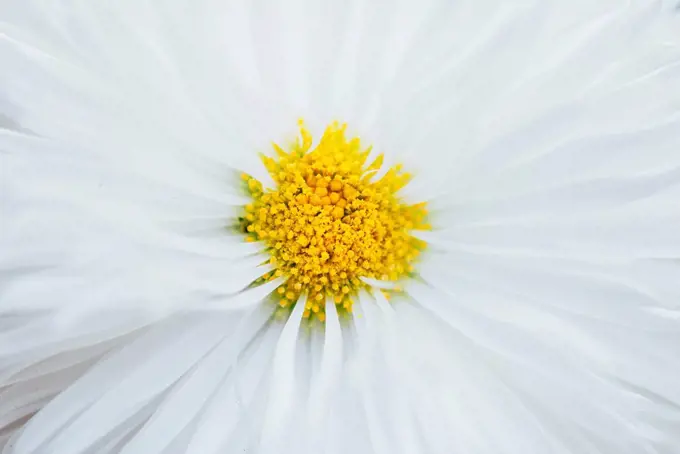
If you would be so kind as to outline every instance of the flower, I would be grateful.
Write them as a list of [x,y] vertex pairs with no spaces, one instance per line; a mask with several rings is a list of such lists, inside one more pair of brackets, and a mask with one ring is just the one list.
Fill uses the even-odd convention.
[[392,2],[273,1],[117,2],[11,0],[0,6],[0,158],[2,162],[0,329],[0,443],[8,454],[155,453],[429,453],[492,454],[673,453],[680,444],[680,320],[680,207],[680,73],[679,14],[650,1]]

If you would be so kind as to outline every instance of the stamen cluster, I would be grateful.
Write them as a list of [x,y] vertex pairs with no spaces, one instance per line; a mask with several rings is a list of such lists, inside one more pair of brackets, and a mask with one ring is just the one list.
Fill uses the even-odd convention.
[[275,270],[261,277],[265,281],[284,275],[288,280],[276,292],[279,306],[284,309],[292,309],[304,291],[308,295],[304,315],[307,319],[314,315],[321,321],[325,320],[325,298],[333,298],[339,313],[352,313],[353,296],[364,284],[360,277],[396,282],[413,271],[413,262],[425,244],[408,233],[415,229],[428,229],[425,204],[405,205],[395,194],[410,180],[410,175],[402,171],[399,165],[391,168],[380,178],[373,181],[374,174],[382,167],[383,155],[366,165],[371,149],[362,150],[359,138],[346,139],[346,125],[332,124],[326,130],[318,145],[312,150],[312,135],[300,122],[300,139],[287,151],[275,144],[276,156],[261,159],[278,187],[265,190],[259,181],[246,174],[241,175],[253,201],[245,207],[240,227],[247,236],[246,241],[264,241],[271,255],[269,259]]

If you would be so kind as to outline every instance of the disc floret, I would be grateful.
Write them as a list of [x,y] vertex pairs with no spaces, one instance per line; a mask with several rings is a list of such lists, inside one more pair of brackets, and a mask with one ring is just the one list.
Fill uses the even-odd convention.
[[262,156],[263,162],[277,187],[265,190],[260,182],[247,174],[242,175],[246,191],[252,196],[252,202],[245,206],[240,226],[248,241],[263,241],[270,254],[269,262],[275,270],[262,277],[266,281],[283,276],[288,279],[275,292],[276,303],[284,310],[293,308],[302,293],[307,294],[304,318],[314,316],[321,321],[325,320],[325,299],[332,298],[341,314],[352,313],[353,298],[359,289],[365,286],[361,277],[397,282],[413,271],[413,263],[426,244],[410,235],[412,230],[425,230],[431,228],[426,222],[427,211],[424,203],[407,205],[396,194],[412,177],[398,165],[392,167],[380,178],[374,179],[375,174],[383,165],[383,155],[366,165],[371,149],[362,149],[359,138],[346,139],[346,125],[334,123],[327,127],[318,145],[312,149],[312,135],[300,121],[300,137],[287,151],[274,143],[275,156]]

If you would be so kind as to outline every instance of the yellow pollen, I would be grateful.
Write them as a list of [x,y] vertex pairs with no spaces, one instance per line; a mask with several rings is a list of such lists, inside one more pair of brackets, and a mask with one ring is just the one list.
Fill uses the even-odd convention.
[[274,269],[255,282],[260,283],[282,276],[288,280],[276,289],[275,295],[281,310],[291,311],[304,292],[308,295],[303,316],[308,319],[313,316],[321,322],[325,321],[325,300],[328,295],[336,305],[340,315],[351,315],[354,297],[359,289],[367,286],[360,278],[399,281],[413,272],[413,264],[426,244],[411,235],[412,230],[428,230],[426,203],[407,205],[397,196],[398,191],[412,178],[398,166],[391,167],[381,178],[372,181],[372,176],[382,165],[382,155],[367,164],[370,148],[362,150],[359,138],[346,139],[346,126],[336,122],[327,127],[318,144],[312,148],[312,135],[300,121],[300,138],[287,150],[275,144],[275,157],[263,156],[262,161],[275,183],[275,189],[264,188],[260,182],[246,174],[241,175],[245,189],[253,199],[245,208],[239,223],[247,242],[262,241],[271,255],[269,262]]

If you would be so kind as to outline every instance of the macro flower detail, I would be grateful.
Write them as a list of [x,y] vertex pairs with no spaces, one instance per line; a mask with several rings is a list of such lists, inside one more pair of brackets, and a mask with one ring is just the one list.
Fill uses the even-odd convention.
[[1,0],[0,5],[0,454],[678,454],[680,450],[680,14],[675,1],[641,0]]
[[246,241],[264,241],[271,256],[269,262],[274,269],[258,280],[262,282],[285,276],[287,281],[277,288],[278,305],[284,310],[296,305],[304,292],[304,319],[313,315],[322,323],[325,319],[325,300],[332,299],[342,314],[350,314],[358,289],[371,287],[363,279],[381,280],[384,289],[400,290],[396,282],[414,271],[413,263],[426,243],[410,235],[412,230],[428,230],[425,203],[406,205],[396,194],[411,178],[398,165],[377,176],[382,167],[383,155],[377,156],[371,163],[366,162],[372,149],[362,149],[359,138],[347,140],[346,125],[333,124],[326,129],[319,143],[312,151],[312,134],[301,124],[300,139],[287,151],[275,144],[276,157],[263,157],[264,164],[277,185],[276,189],[265,189],[259,181],[246,174],[242,175],[247,190],[254,200],[245,207],[245,213],[240,219],[240,228],[247,236]]

